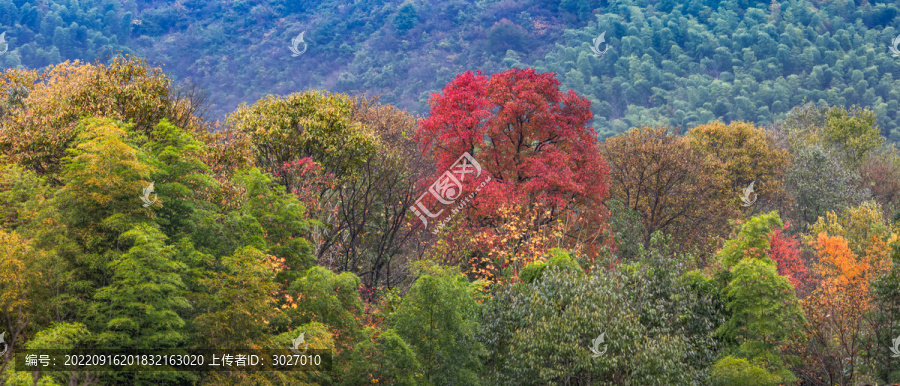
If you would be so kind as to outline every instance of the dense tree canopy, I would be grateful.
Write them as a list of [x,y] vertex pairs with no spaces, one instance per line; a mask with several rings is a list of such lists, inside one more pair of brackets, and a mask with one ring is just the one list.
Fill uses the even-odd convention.
[[[900,362],[896,357],[900,317],[900,152],[887,137],[894,114],[883,111],[893,94],[867,82],[881,74],[881,56],[853,32],[888,31],[893,6],[878,3],[862,7],[827,3],[814,14],[800,2],[734,13],[724,4],[659,2],[647,7],[583,0],[479,2],[469,15],[454,1],[387,3],[374,14],[393,38],[447,41],[429,9],[454,15],[452,29],[478,22],[488,9],[498,12],[485,57],[512,65],[532,33],[550,16],[520,10],[548,8],[553,17],[608,26],[609,51],[598,57],[579,54],[560,63],[590,76],[593,93],[612,81],[624,92],[606,90],[621,101],[605,104],[563,86],[580,75],[518,68],[494,72],[463,71],[430,97],[430,114],[421,118],[377,98],[317,89],[267,97],[242,105],[217,124],[203,119],[198,97],[177,92],[169,75],[141,60],[116,56],[107,63],[68,62],[41,69],[10,68],[0,79],[0,251],[0,384],[117,384],[467,384],[702,384],[819,385],[890,384],[900,381]],[[329,366],[303,371],[16,371],[13,359],[24,350],[269,350],[287,355],[298,349],[324,355]],[[117,13],[138,4],[60,3],[38,7],[0,2],[20,33],[52,27],[60,45],[82,32],[80,21],[104,14],[106,33],[125,34]],[[771,98],[771,111],[757,108],[749,93],[765,94],[768,86],[750,83],[788,70],[791,87],[832,102],[811,90],[816,70],[832,72],[826,84],[845,100],[872,102],[851,107],[799,103],[794,96]],[[129,30],[159,36],[216,32],[188,26],[198,3],[144,4]],[[331,2],[209,3],[207,12],[224,12],[248,34],[278,13],[327,9]],[[662,59],[669,75],[678,76],[697,59],[718,80],[689,75],[705,93],[674,101],[669,78],[654,78],[654,54],[677,53],[678,63]],[[618,133],[594,130],[592,109],[629,111],[611,122]],[[628,60],[627,74],[646,76],[628,84],[601,74]],[[824,66],[807,74],[809,54],[850,72],[848,77]],[[32,10],[73,24],[68,32],[46,20],[34,23]],[[372,7],[364,2],[321,17],[324,21]],[[310,34],[310,44],[331,39],[342,25]],[[643,94],[651,84],[655,97],[689,110],[690,118]],[[27,49],[21,44],[0,61],[18,61]],[[620,9],[625,18],[597,15],[597,9]],[[818,46],[802,45],[823,27],[835,33],[815,37]],[[836,58],[840,50],[863,50],[867,55]],[[636,111],[652,125],[630,125]],[[704,32],[711,17],[718,18],[713,32]],[[836,11],[856,24],[837,23]],[[740,96],[713,90],[728,85]]]
[[677,243],[685,247],[709,244],[713,238],[727,233],[726,225],[728,217],[736,215],[737,205],[728,195],[731,185],[719,161],[691,148],[685,137],[679,136],[663,127],[642,127],[606,140],[601,151],[610,164],[611,200],[615,200],[638,214],[643,225],[644,233],[642,238],[645,247],[649,245],[653,232],[661,231],[674,235]]
[[[463,210],[469,219],[462,228],[462,232],[470,232],[487,252],[474,255],[496,265],[518,259],[529,261],[550,248],[538,248],[534,251],[506,250],[499,254],[491,249],[525,244],[526,240],[545,234],[548,228],[559,227],[563,245],[596,256],[595,245],[602,243],[605,219],[601,206],[608,192],[608,166],[598,154],[595,133],[587,124],[591,117],[587,101],[573,93],[561,93],[553,74],[538,73],[533,70],[513,69],[490,77],[470,72],[460,75],[439,94],[433,94],[431,115],[423,120],[417,133],[423,153],[434,160],[435,174],[421,180],[422,185],[441,180],[445,172],[451,170],[465,153],[476,159],[448,197],[426,197],[425,205],[437,205],[464,192],[477,194]],[[504,216],[525,219],[524,232],[504,233],[501,220]],[[504,237],[511,242],[497,242]]]

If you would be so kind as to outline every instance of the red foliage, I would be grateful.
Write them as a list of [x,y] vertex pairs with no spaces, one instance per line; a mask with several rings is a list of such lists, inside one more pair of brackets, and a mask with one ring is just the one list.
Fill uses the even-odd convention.
[[489,78],[480,73],[465,72],[444,88],[443,94],[432,94],[431,115],[423,121],[417,133],[423,151],[432,153],[439,173],[447,169],[462,154],[468,151],[489,171],[497,183],[482,194],[482,210],[493,211],[504,203],[521,202],[528,197],[561,206],[577,201],[601,202],[608,192],[607,182],[608,166],[598,155],[596,137],[592,128],[585,126],[592,118],[589,101],[571,91],[564,93],[559,91],[559,81],[550,73],[539,74],[532,70],[512,69]]
[[[788,277],[794,287],[797,288],[805,283],[808,274],[807,270],[800,257],[800,241],[785,234],[780,230],[775,230],[771,233],[770,240],[770,248],[768,254],[769,257],[776,261],[779,274]],[[788,228],[786,224],[785,230]]]
[[[594,240],[601,231],[604,215],[602,201],[608,196],[608,166],[599,154],[595,131],[588,124],[592,118],[589,101],[570,90],[564,93],[559,90],[559,82],[552,73],[538,73],[531,69],[513,69],[488,77],[481,73],[466,72],[460,75],[444,88],[442,94],[431,94],[431,115],[423,120],[416,135],[425,156],[433,156],[436,175],[423,179],[421,183],[430,184],[465,152],[470,153],[490,175],[491,180],[465,209],[470,228],[499,227],[496,221],[505,212],[537,207],[547,208],[533,223],[540,227],[562,219],[568,231],[576,229],[581,240]],[[464,191],[475,191],[474,185],[482,180],[464,181]]]
[[[323,209],[324,204],[321,192],[325,189],[334,187],[335,181],[334,176],[323,172],[323,167],[312,160],[312,157],[306,157],[294,161],[283,163],[276,176],[284,180],[286,185],[291,192],[297,195],[298,199],[306,205],[310,212],[316,212]],[[337,209],[331,208],[332,212]]]

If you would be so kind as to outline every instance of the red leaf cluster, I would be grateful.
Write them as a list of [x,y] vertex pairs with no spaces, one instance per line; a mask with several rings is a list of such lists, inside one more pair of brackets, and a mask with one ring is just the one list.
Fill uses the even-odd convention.
[[[477,210],[484,214],[492,213],[505,205],[526,203],[535,199],[558,209],[574,204],[599,204],[608,194],[608,166],[598,154],[596,134],[588,124],[592,118],[589,101],[571,91],[564,93],[559,90],[559,82],[552,73],[538,73],[531,69],[512,69],[489,77],[480,73],[467,72],[460,75],[439,94],[432,94],[430,116],[424,119],[417,133],[423,153],[433,155],[438,175],[446,170],[465,152],[469,152],[488,170],[495,181],[479,194]],[[433,178],[424,180],[429,184]]]
[[800,241],[786,234],[781,230],[775,229],[770,236],[770,248],[768,254],[777,264],[778,274],[788,277],[793,286],[797,288],[804,284],[808,276],[807,270],[800,256]]
[[[571,91],[561,92],[559,82],[552,73],[539,73],[531,69],[511,69],[489,77],[480,72],[467,72],[459,75],[438,94],[431,94],[431,114],[422,121],[416,135],[424,156],[431,157],[435,163],[435,174],[420,181],[422,191],[467,152],[472,155],[492,179],[484,187],[478,186],[485,178],[471,179],[462,183],[465,194],[478,190],[478,194],[465,208],[468,227],[483,236],[497,226],[499,218],[511,211],[526,211],[530,208],[542,208],[542,213],[532,222],[534,230],[563,220],[569,230],[575,229],[580,240],[593,240],[599,245],[605,216],[602,203],[608,194],[608,167],[599,152],[595,131],[588,124],[592,118],[589,101]],[[563,231],[567,236],[573,232]]]

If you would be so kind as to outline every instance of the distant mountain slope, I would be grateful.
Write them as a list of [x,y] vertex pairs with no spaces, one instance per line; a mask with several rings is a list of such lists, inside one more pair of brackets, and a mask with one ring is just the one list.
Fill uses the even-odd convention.
[[[882,134],[899,142],[898,114],[900,91],[900,54],[892,57],[892,40],[900,34],[897,3],[873,2],[860,7],[844,1],[822,2],[798,1],[760,5],[735,11],[742,2],[728,1],[711,8],[696,0],[683,4],[673,1],[663,1],[649,7],[640,7],[641,1],[621,2],[609,7],[588,27],[566,31],[564,42],[537,64],[520,61],[511,53],[506,62],[509,66],[526,65],[558,73],[563,83],[591,100],[596,117],[595,125],[603,137],[638,125],[663,124],[688,127],[714,120],[744,120],[767,123],[805,101],[848,106],[855,104],[870,107],[877,113]],[[589,42],[604,31],[610,50],[599,58],[593,57]]]
[[[69,59],[106,61],[106,55],[116,53],[135,54],[161,65],[180,82],[195,82],[210,93],[210,117],[222,117],[242,102],[252,102],[266,94],[285,94],[310,88],[385,95],[383,100],[418,113],[426,113],[428,97],[461,72],[474,69],[492,73],[516,66],[557,72],[564,85],[591,99],[598,133],[603,137],[643,123],[690,126],[718,119],[769,122],[805,100],[840,105],[868,105],[877,112],[883,135],[899,142],[900,77],[896,76],[900,59],[891,57],[889,46],[900,31],[899,8],[892,2],[794,1],[759,4],[742,1],[650,1],[530,0],[434,1],[412,0],[298,2],[289,0],[271,1],[59,1],[49,2],[0,0],[0,22],[10,49],[0,57],[0,66],[41,67]],[[590,49],[591,41],[604,31],[609,50],[597,59]],[[303,31],[307,50],[298,57],[291,57],[290,41]]]
[[[211,2],[196,0],[164,1],[65,1],[41,4],[18,1],[0,0],[0,22],[10,43],[10,52],[0,58],[3,67],[41,67],[69,59],[106,61],[106,55],[113,53],[135,54],[161,65],[178,80],[197,83],[211,94],[211,116],[220,117],[234,109],[239,102],[251,102],[268,93],[283,94],[314,88],[385,95],[385,100],[417,112],[425,112],[428,96],[466,69],[481,69],[491,72],[506,69],[500,61],[508,48],[517,50],[527,58],[541,58],[561,36],[564,28],[579,27],[592,16],[571,4],[561,7],[554,1],[408,1],[239,1]],[[308,50],[299,57],[291,57],[290,41],[303,31]]]

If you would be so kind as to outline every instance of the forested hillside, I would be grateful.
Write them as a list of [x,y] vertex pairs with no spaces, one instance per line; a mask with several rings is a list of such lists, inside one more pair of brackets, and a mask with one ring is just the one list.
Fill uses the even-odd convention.
[[[0,385],[374,385],[883,385],[900,383],[900,154],[896,121],[900,86],[894,78],[897,4],[882,2],[633,2],[493,0],[316,2],[88,1],[37,2],[0,0],[0,66],[0,249]],[[250,352],[290,358],[324,356],[326,364],[266,371],[233,365],[62,365],[59,372],[38,360],[57,353],[200,355]]]
[[[900,382],[900,329],[900,152],[881,135],[872,109],[800,105],[767,128],[743,121],[697,125],[683,132],[663,126],[638,126],[600,142],[593,128],[590,100],[572,91],[563,92],[555,74],[520,68],[489,75],[469,71],[458,75],[432,98],[429,114],[422,119],[381,101],[322,90],[266,97],[232,111],[221,124],[199,118],[197,95],[176,93],[167,74],[135,58],[117,57],[109,64],[61,64],[46,70],[6,70],[0,83],[0,293],[0,325],[3,349],[0,381],[8,385],[107,384],[564,384],[848,384]],[[96,353],[196,352],[200,350],[270,350],[287,354],[292,344],[325,356],[330,366],[303,371],[213,371],[209,367],[125,369],[66,367],[67,371],[43,371],[40,362],[27,363],[28,350],[91,350]]]
[[[895,142],[900,96],[894,74],[897,64],[888,48],[900,31],[900,8],[892,1],[796,1],[756,3],[697,1],[624,1],[569,0],[401,1],[246,1],[224,2],[186,1],[57,1],[44,3],[3,0],[0,18],[11,50],[0,58],[0,66],[39,68],[65,60],[107,61],[110,53],[135,54],[162,66],[182,84],[196,83],[210,94],[209,116],[220,119],[242,102],[250,103],[267,94],[283,94],[315,88],[383,96],[383,100],[418,114],[426,113],[429,95],[448,83],[457,73],[476,68],[492,74],[514,67],[530,67],[558,73],[565,86],[590,99],[598,133],[602,138],[640,124],[663,124],[687,127],[716,120],[745,120],[767,125],[802,102],[868,106],[876,112],[883,135]],[[604,31],[609,50],[600,58],[592,57],[591,41]],[[308,50],[301,57],[291,57],[290,41],[303,31]]]
[[[527,49],[536,58],[550,49],[567,25],[580,25],[578,16],[547,1],[522,3],[453,1],[432,2],[424,1],[257,1],[213,2],[197,1],[61,1],[43,4],[5,1],[0,22],[6,29],[11,52],[0,58],[2,66],[38,68],[65,60],[106,61],[109,53],[136,54],[166,67],[180,82],[197,83],[211,95],[210,115],[221,118],[242,102],[252,102],[266,94],[285,94],[313,87],[385,95],[385,99],[420,113],[426,111],[428,95],[476,62],[481,69],[502,71],[500,60],[508,48]],[[502,19],[517,19],[542,40],[538,45],[525,44],[522,27],[507,28],[505,23],[494,26]],[[304,30],[309,49],[301,58],[291,57],[290,41]]]
[[[619,133],[635,125],[660,124],[688,127],[716,120],[742,120],[768,124],[803,102],[846,106],[857,105],[871,107],[877,114],[882,133],[894,141],[900,140],[898,125],[898,56],[893,57],[889,48],[900,31],[898,5],[894,2],[864,2],[860,5],[842,1],[792,1],[750,4],[745,7],[729,1],[715,3],[694,1],[684,3],[669,1],[648,6],[642,2],[614,2],[585,27],[565,31],[565,40],[542,60],[533,63],[519,60],[513,53],[505,62],[508,66],[527,65],[561,74],[565,88],[572,88],[591,100],[597,120],[594,126],[604,135]],[[604,31],[611,50],[598,59],[591,56],[590,40]]]

